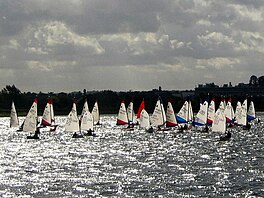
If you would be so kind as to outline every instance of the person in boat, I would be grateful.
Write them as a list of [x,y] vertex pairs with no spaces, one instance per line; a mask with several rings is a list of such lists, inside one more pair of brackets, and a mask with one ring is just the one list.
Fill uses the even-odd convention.
[[184,129],[185,127],[181,125],[179,128],[179,132],[182,133],[184,132]]
[[79,134],[76,132],[75,131],[72,137],[73,138],[83,138],[83,135],[81,134]]
[[250,130],[251,126],[251,125],[248,121],[247,124],[242,128],[246,130]]
[[151,125],[150,128],[146,129],[146,132],[151,133],[155,132],[154,131],[153,127]]
[[209,130],[209,128],[207,124],[206,123],[204,130],[203,128],[203,132],[208,132]]
[[230,140],[231,136],[231,133],[232,132],[228,131],[225,136],[220,136],[220,141],[226,141]]
[[134,123],[130,122],[129,121],[127,128],[134,128]]
[[38,126],[37,128],[34,135],[32,136],[27,136],[27,139],[39,139],[39,137],[40,131]]
[[51,133],[53,131],[57,131],[56,130],[58,126],[59,125],[53,125],[53,128],[50,129]]
[[86,131],[88,132],[83,135],[88,136],[94,136],[96,135],[92,132],[95,132],[91,129],[89,129]]

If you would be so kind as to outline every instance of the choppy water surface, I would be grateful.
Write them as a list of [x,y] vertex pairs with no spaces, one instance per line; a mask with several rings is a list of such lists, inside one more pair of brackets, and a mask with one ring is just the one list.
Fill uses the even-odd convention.
[[[129,131],[124,131],[119,128],[115,127],[115,116],[102,116],[103,126],[96,129],[97,137],[86,137],[82,139],[72,139],[70,133],[64,133],[62,126],[65,121],[65,116],[57,119],[61,127],[55,132],[41,133],[41,140],[26,140],[28,133],[15,131],[15,129],[9,129],[9,118],[0,118],[0,197],[6,197],[264,197],[264,145],[263,130],[264,123],[254,125],[250,131],[236,130],[233,134],[231,141],[222,143],[218,141],[219,133],[203,133],[194,131],[181,134],[172,131],[149,134],[139,130]],[[260,119],[264,120],[264,114],[259,114]]]

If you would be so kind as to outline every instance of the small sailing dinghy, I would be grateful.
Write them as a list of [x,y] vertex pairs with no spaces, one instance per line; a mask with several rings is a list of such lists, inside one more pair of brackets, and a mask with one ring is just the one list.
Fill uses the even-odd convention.
[[224,114],[226,118],[226,122],[228,126],[228,127],[232,127],[234,123],[235,117],[233,108],[231,102],[232,102],[231,97],[229,97],[226,107],[224,111]]
[[132,129],[134,125],[137,124],[137,118],[134,111],[134,106],[133,101],[131,101],[128,106],[127,108],[128,122],[129,125]]
[[51,99],[49,99],[47,103],[43,112],[42,120],[41,121],[40,128],[44,128],[48,131],[55,131],[58,125],[56,125],[54,124],[55,120],[54,116],[53,103]]
[[34,135],[32,136],[27,136],[27,139],[39,139],[39,128],[37,126],[38,122],[37,109],[37,102],[38,102],[37,98],[35,98],[33,103],[24,121],[23,127],[23,131],[28,132],[34,132]]
[[144,99],[143,99],[139,107],[137,114],[137,118],[139,121],[141,114],[141,112],[144,108],[145,110],[145,103]]
[[89,112],[87,100],[85,100],[85,101],[82,112],[80,118],[80,129],[83,133],[84,136],[94,136],[93,131],[94,133],[93,126],[94,128],[94,123],[92,114]]
[[213,121],[215,116],[215,99],[213,98],[210,103],[208,107],[208,111],[207,122],[208,125],[212,126]]
[[153,133],[154,131],[154,130],[150,123],[150,117],[146,110],[145,109],[141,109],[140,115],[139,118],[140,116],[139,124],[140,128],[146,129],[144,130],[149,133]]
[[176,120],[176,116],[175,115],[174,110],[170,101],[168,101],[167,109],[166,114],[166,127],[174,127],[178,125]]
[[87,99],[85,99],[82,111],[79,119],[81,124],[81,121],[83,117],[84,114],[89,111],[89,109]]
[[197,114],[195,118],[194,125],[200,127],[204,127],[203,130],[203,132],[208,132],[207,118],[208,114],[208,103],[209,102],[205,101],[204,102],[200,108],[200,109]]
[[186,100],[178,113],[176,117],[177,122],[178,122],[180,132],[183,132],[185,130],[191,129],[193,121],[193,112],[191,103],[190,99],[189,101]]
[[163,104],[160,97],[158,99],[152,115],[150,119],[151,125],[151,126],[159,128],[157,129],[161,131],[170,130],[164,127],[166,123],[166,116]]
[[255,119],[256,117],[255,109],[254,104],[254,103],[255,102],[251,101],[248,109],[247,116],[247,121],[249,122]]
[[226,119],[222,109],[220,108],[219,107],[217,111],[216,111],[214,120],[212,124],[212,131],[215,132],[220,132],[222,134],[227,134],[224,136],[220,136],[220,141],[226,141],[230,140],[231,136],[230,130],[226,132]]
[[87,111],[83,114],[80,126],[81,131],[82,131],[84,136],[95,136],[93,127],[94,127],[94,123],[92,114],[88,111]]
[[122,100],[121,103],[118,114],[117,119],[116,125],[127,125],[128,123],[128,118],[126,109],[124,100]]
[[96,101],[93,107],[92,112],[91,112],[93,117],[93,121],[95,125],[101,125],[100,120],[100,116],[98,102]]
[[241,103],[239,102],[237,103],[236,112],[235,116],[236,122],[238,126],[242,126],[243,129],[247,129],[248,131],[250,129],[250,125],[247,121],[247,100],[246,98],[241,106]]
[[19,122],[15,106],[14,102],[13,100],[11,106],[10,121],[10,128],[14,128],[19,126]]
[[73,102],[73,105],[71,110],[67,117],[67,120],[64,127],[65,127],[65,131],[68,132],[72,132],[74,133],[72,137],[73,138],[83,138],[83,136],[80,131],[79,120],[77,114],[76,104],[77,103]]

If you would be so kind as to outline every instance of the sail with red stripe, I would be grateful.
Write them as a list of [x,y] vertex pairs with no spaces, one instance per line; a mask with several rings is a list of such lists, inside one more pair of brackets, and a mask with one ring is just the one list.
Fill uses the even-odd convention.
[[128,124],[128,118],[126,109],[124,100],[122,100],[119,110],[119,112],[117,118],[117,125],[124,125]]
[[168,127],[172,127],[177,126],[176,116],[175,115],[174,110],[170,101],[168,101],[167,109],[166,114],[166,126]]
[[139,107],[137,114],[137,118],[140,118],[141,114],[141,112],[144,108],[145,110],[145,104],[144,99],[143,99]]
[[208,125],[212,125],[215,115],[215,99],[213,98],[210,103],[208,108],[208,112],[207,123]]

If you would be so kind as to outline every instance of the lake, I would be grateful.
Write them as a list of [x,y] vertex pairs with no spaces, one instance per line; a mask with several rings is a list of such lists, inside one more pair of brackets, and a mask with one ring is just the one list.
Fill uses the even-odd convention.
[[257,116],[261,119],[260,123],[253,125],[250,131],[243,130],[239,128],[233,129],[231,141],[225,142],[219,142],[219,133],[203,133],[195,130],[179,134],[175,131],[157,132],[150,134],[138,129],[127,131],[115,126],[116,115],[102,115],[101,120],[102,126],[95,129],[96,137],[86,137],[82,139],[71,139],[72,134],[63,131],[63,127],[66,117],[57,117],[56,121],[59,126],[56,132],[42,132],[39,140],[27,140],[26,136],[30,134],[26,132],[18,132],[14,129],[9,129],[9,117],[0,118],[0,197],[7,197],[264,197],[264,122],[264,114],[258,112]]

